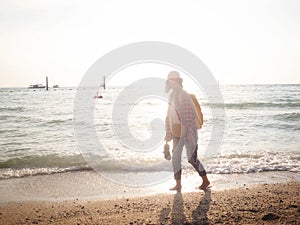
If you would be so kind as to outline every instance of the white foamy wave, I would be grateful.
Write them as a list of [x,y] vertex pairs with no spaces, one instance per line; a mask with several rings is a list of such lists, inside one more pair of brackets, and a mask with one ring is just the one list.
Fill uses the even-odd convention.
[[206,166],[207,172],[215,174],[221,174],[244,173],[262,172],[271,171],[281,171],[300,172],[300,153],[294,153],[290,155],[288,154],[283,154],[266,153],[262,154],[242,154],[244,155],[233,154],[225,156],[221,156],[214,158],[206,160]]
[[[146,172],[150,173],[159,172],[172,172],[172,166],[171,161],[167,161],[163,157],[162,153],[156,157],[141,157],[113,158],[97,156],[91,156],[94,160],[94,165],[88,165],[82,162],[76,162],[73,157],[65,157],[51,156],[57,160],[49,160],[49,156],[45,158],[43,157],[33,157],[29,159],[18,159],[6,161],[1,163],[0,174],[0,179],[19,178],[29,176],[54,174],[55,173],[74,172],[79,171],[96,169],[99,173],[114,172]],[[266,154],[231,154],[208,158],[201,158],[200,160],[204,163],[206,170],[209,174],[230,174],[251,173],[273,171],[286,171],[300,173],[300,153],[284,154],[264,153]],[[189,173],[195,172],[191,165],[188,164],[186,157],[183,157],[182,166]],[[44,167],[45,163],[48,167]],[[70,166],[63,166],[68,164]]]
[[63,168],[54,167],[48,168],[50,167],[34,168],[17,168],[19,169],[13,168],[4,168],[0,169],[0,180],[2,179],[15,178],[20,178],[29,176],[44,175],[48,175],[58,173],[72,172],[76,171],[93,170],[88,166],[83,166],[81,167],[75,166],[71,167]]

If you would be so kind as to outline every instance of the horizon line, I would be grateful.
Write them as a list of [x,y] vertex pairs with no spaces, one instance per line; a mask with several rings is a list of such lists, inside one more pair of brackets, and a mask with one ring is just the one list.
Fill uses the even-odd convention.
[[[219,83],[220,86],[236,86],[243,85],[247,86],[260,85],[300,85],[300,83]],[[29,89],[29,87],[27,86],[0,86],[0,88],[25,88]],[[74,87],[78,88],[80,86],[60,86],[57,88],[49,87],[50,90],[50,88],[52,89],[69,88],[74,88]],[[110,87],[124,87],[128,85],[126,85],[110,85]],[[43,88],[39,89],[41,90],[45,89]],[[99,86],[94,86],[97,87]]]

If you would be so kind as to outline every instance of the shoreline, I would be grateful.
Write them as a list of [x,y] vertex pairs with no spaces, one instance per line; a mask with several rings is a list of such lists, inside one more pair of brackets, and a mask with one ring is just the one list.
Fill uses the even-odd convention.
[[[126,198],[151,196],[157,194],[170,194],[169,188],[175,184],[172,176],[167,180],[158,184],[144,187],[132,187],[113,182],[108,180],[94,171],[81,171],[79,172],[71,172],[46,175],[41,175],[7,179],[0,180],[0,205],[5,203],[16,202],[48,201],[53,202],[59,202],[78,199],[79,200],[110,200]],[[263,172],[259,173],[239,174],[208,174],[212,187],[212,191],[220,191],[250,187],[261,184],[267,184],[291,182],[291,181],[300,182],[300,174],[291,172]],[[197,173],[189,174],[184,172],[182,178],[182,185],[183,183],[182,193],[196,192],[201,180]],[[120,173],[120,177],[124,174]]]
[[109,200],[79,200],[79,199],[59,201],[40,201],[10,202],[0,204],[0,223],[3,224],[288,224],[299,224],[300,220],[300,182],[294,181],[289,182],[262,184],[237,188],[232,191],[232,189],[219,191],[210,190],[205,192],[201,191],[181,193],[156,194],[151,196],[135,197],[124,197],[119,199]]

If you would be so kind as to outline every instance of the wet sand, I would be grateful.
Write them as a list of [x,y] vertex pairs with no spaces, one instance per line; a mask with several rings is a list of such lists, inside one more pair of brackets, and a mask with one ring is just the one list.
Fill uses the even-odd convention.
[[[36,201],[64,201],[77,199],[82,200],[109,200],[119,198],[123,198],[142,197],[157,194],[170,194],[169,187],[174,186],[174,182],[172,173],[170,173],[170,179],[156,185],[152,185],[143,187],[135,186],[127,186],[120,183],[110,181],[94,171],[80,171],[76,172],[60,173],[47,175],[27,176],[29,177],[6,179],[0,180],[0,203]],[[219,191],[241,187],[249,187],[255,185],[262,184],[283,183],[293,181],[300,182],[300,177],[299,173],[281,171],[279,172],[270,172],[239,174],[209,174],[209,180],[211,181],[214,191]],[[201,180],[197,173],[187,174],[184,170],[182,180],[183,188],[182,193],[194,192],[196,187],[200,185]],[[118,174],[119,180],[125,176],[121,173]],[[149,173],[144,173],[140,172],[144,177],[148,177]]]
[[0,204],[0,224],[300,224],[300,182],[294,181],[282,183],[263,184],[219,191],[200,191],[184,193],[158,194],[151,196],[135,197],[123,198],[111,200],[86,200],[50,201],[38,201],[8,202]]

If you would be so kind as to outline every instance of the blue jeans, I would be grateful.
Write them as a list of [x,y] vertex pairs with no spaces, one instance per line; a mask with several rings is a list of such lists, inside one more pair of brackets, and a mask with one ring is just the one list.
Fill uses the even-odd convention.
[[200,176],[206,176],[206,172],[203,165],[199,160],[197,156],[198,145],[192,147],[189,143],[185,143],[184,139],[182,138],[178,138],[174,137],[173,140],[172,161],[174,176],[175,180],[180,180],[181,178],[182,171],[181,166],[181,161],[183,148],[185,145],[188,159],[188,162],[193,166]]

